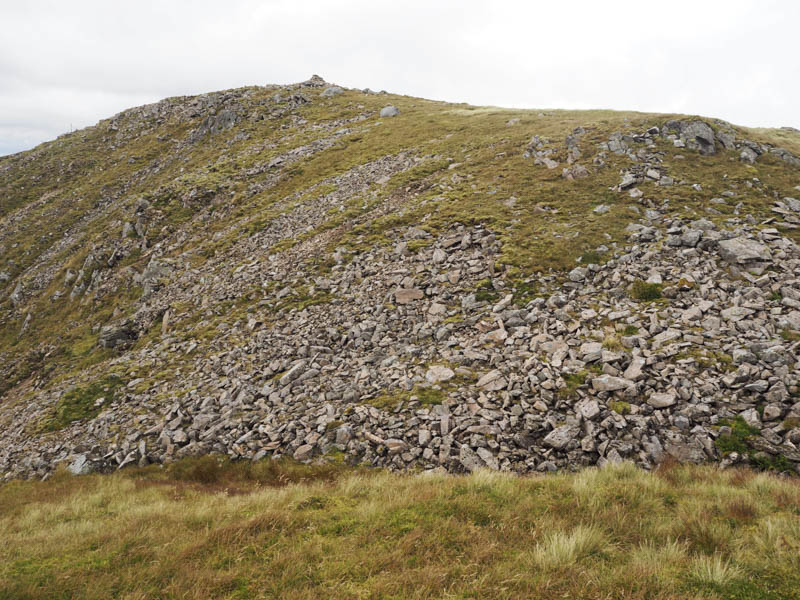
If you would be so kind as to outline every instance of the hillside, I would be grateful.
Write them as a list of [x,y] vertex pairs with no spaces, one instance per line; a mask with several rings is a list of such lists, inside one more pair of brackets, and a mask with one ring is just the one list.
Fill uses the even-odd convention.
[[700,117],[603,111],[511,110],[446,103],[332,86],[316,77],[299,85],[254,87],[166,100],[127,111],[27,152],[0,158],[0,478],[44,478],[61,464],[80,474],[214,453],[247,460],[282,457],[413,470],[541,472],[628,461],[649,469],[670,457],[682,462],[748,463],[777,472],[796,472],[800,463],[798,364],[800,329],[800,134],[791,130],[751,130]]

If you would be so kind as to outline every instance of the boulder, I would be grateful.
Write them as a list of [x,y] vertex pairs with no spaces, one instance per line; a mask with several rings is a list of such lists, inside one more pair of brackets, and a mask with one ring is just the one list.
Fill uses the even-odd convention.
[[449,380],[453,378],[455,374],[454,371],[447,367],[439,365],[434,365],[429,368],[425,376],[427,381],[432,384]]
[[668,408],[676,403],[676,395],[673,393],[653,393],[648,399],[648,404],[658,409]]
[[697,120],[673,120],[666,123],[664,127],[664,132],[672,132],[677,134],[685,147],[692,149],[697,150],[702,154],[712,154],[716,153],[716,139],[714,131],[707,123]]
[[477,386],[488,391],[496,391],[505,388],[507,385],[507,380],[499,370],[494,370],[487,373],[480,378],[477,383]]
[[129,347],[135,341],[136,337],[135,330],[130,322],[124,322],[116,325],[109,325],[102,327],[98,337],[98,344],[102,347],[112,349],[121,349]]
[[329,98],[334,97],[343,93],[345,91],[341,87],[335,86],[330,86],[321,92],[320,96],[325,98]]
[[576,438],[580,432],[580,427],[576,424],[568,424],[558,427],[553,430],[544,438],[543,442],[546,446],[557,449],[562,449],[566,447],[570,441]]
[[743,237],[737,237],[731,239],[720,241],[718,245],[720,255],[723,259],[732,264],[744,265],[751,262],[767,262],[771,260],[771,254],[769,248],[762,244],[752,239]]
[[67,467],[67,470],[74,475],[85,475],[91,473],[93,469],[88,457],[84,454],[78,454]]

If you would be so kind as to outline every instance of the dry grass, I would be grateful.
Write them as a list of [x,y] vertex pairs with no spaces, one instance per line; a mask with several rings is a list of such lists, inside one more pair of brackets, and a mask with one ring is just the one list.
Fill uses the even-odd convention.
[[800,587],[800,485],[795,481],[710,468],[672,466],[667,476],[646,473],[627,465],[578,473],[524,478],[484,471],[465,477],[441,475],[399,475],[378,471],[357,471],[339,466],[306,467],[290,463],[216,464],[202,458],[166,469],[153,467],[105,476],[72,477],[62,472],[48,482],[13,482],[0,487],[0,598],[663,598],[798,598]]

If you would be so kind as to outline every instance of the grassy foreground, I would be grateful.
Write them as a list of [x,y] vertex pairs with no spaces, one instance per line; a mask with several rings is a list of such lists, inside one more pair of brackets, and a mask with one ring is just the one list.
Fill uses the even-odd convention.
[[15,482],[0,486],[0,598],[478,598],[800,598],[800,483],[743,470],[672,466],[651,474],[626,465],[577,473],[524,478],[484,471],[467,477],[398,475],[379,471],[359,471],[331,465],[311,467],[267,461],[253,465],[221,465],[208,456],[165,468],[153,467],[105,476],[73,477],[63,473],[46,482]]

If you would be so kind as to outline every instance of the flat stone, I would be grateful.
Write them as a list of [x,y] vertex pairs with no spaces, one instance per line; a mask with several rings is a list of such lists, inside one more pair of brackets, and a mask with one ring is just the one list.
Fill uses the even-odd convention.
[[481,447],[475,451],[487,467],[493,470],[499,470],[499,464],[497,459],[491,451],[486,448]]
[[673,393],[653,393],[648,399],[648,404],[658,409],[666,408],[675,404],[676,402],[676,395]]
[[306,364],[304,360],[302,360],[294,366],[282,376],[279,380],[280,385],[283,386],[287,385],[295,380],[301,376],[305,369]]
[[415,288],[402,288],[395,291],[395,300],[397,304],[404,305],[414,301],[422,299],[424,295],[423,291]]
[[646,363],[645,359],[638,357],[634,357],[631,362],[623,374],[624,378],[631,381],[636,381],[642,378],[643,374],[643,368]]
[[673,341],[682,337],[681,331],[674,329],[667,329],[667,330],[653,337],[651,341],[651,345],[654,350],[669,342]]
[[734,264],[744,264],[750,262],[771,261],[771,254],[768,247],[752,239],[742,237],[738,237],[727,240],[720,241],[718,246],[721,257],[728,262]]
[[477,383],[477,386],[487,390],[488,391],[495,391],[503,389],[507,386],[507,380],[499,370],[494,370],[487,373],[480,378]]
[[429,368],[425,376],[427,381],[432,384],[449,380],[453,378],[455,374],[454,371],[447,367],[439,365],[434,365]]
[[67,470],[74,475],[85,475],[91,473],[92,467],[86,455],[81,454],[76,456],[71,463],[67,466]]
[[568,276],[571,281],[576,282],[581,282],[585,279],[588,272],[586,268],[578,267],[569,272]]
[[721,311],[721,316],[727,320],[736,322],[746,318],[755,313],[753,310],[740,306],[736,306],[725,309]]
[[461,444],[459,451],[459,461],[465,470],[472,472],[482,468],[485,464],[483,460],[466,444]]
[[388,450],[390,455],[398,454],[408,449],[408,445],[405,441],[397,439],[391,438],[385,441],[384,443]]
[[626,389],[633,385],[631,382],[623,378],[607,375],[603,375],[592,379],[591,383],[594,390],[600,392],[616,391]]
[[594,362],[601,359],[603,347],[601,343],[597,342],[585,342],[580,347],[579,354],[584,362]]

